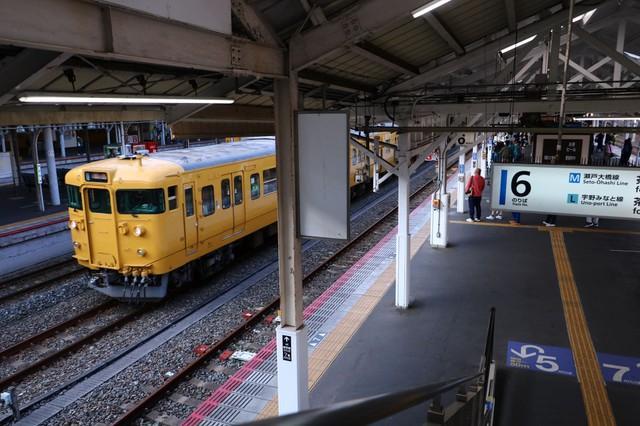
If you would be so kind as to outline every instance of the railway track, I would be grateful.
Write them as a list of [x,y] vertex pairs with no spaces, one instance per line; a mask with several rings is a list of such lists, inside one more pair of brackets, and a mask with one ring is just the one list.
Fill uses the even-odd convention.
[[[190,363],[178,371],[144,399],[138,402],[112,425],[130,425],[138,418],[142,417],[147,411],[194,372],[215,356],[222,352],[255,326],[261,322],[269,315],[275,315],[281,299],[278,297],[248,318],[246,322],[233,329],[217,342],[209,347]],[[303,285],[307,284],[318,274],[350,250],[398,211],[396,207],[370,225],[358,235],[305,275],[303,279]],[[414,191],[410,198],[415,197],[433,185],[433,180]],[[358,259],[347,259],[350,263]]]
[[[18,367],[15,371],[0,379],[0,389],[4,389],[45,366],[53,362],[85,344],[89,343],[107,333],[124,324],[148,310],[149,306],[133,310],[123,315],[115,315],[115,319],[97,327],[89,327],[88,333],[82,333],[81,337],[73,339],[68,337],[70,333],[73,337],[73,330],[103,314],[109,310],[118,306],[118,302],[110,300],[83,312],[67,320],[63,321],[0,352],[0,359],[6,365],[11,358],[17,358],[21,354],[28,351],[30,356],[34,353],[43,353],[42,357]],[[64,335],[66,341],[71,339],[70,343],[57,350],[51,351],[42,346],[47,340]]]
[[[178,323],[196,312],[213,303],[210,299],[184,315],[183,315],[170,325],[166,326],[146,337],[117,354],[104,363],[95,367],[81,375],[79,375],[70,381],[32,401],[26,406],[22,407],[24,411],[30,411],[35,407],[55,397],[56,394],[65,389],[70,391],[66,394],[72,393],[72,388],[81,381],[94,375],[99,374],[101,370],[106,369],[110,366],[121,369],[112,374],[114,375],[126,367],[127,365],[121,368],[117,366],[119,361],[149,344],[153,341],[160,339],[161,342],[165,342],[177,335],[180,331],[178,331],[165,339],[161,336]],[[189,365],[179,372],[164,384],[162,389],[158,390],[141,402],[139,410],[144,411],[148,405],[153,404],[153,401],[165,394],[171,387],[181,382],[180,379],[199,366],[201,361],[202,362],[225,346],[236,340],[241,335],[243,330],[255,323],[272,311],[277,307],[278,301],[276,298],[259,312],[254,314],[250,320],[226,335],[214,346],[210,347],[206,354],[197,359],[194,365]],[[362,232],[353,240],[336,252],[329,258],[316,267],[306,275],[305,282],[309,281],[330,263],[356,244],[379,225],[383,221],[393,215],[396,209],[392,209],[381,218]],[[258,281],[270,273],[277,269],[277,260],[275,263],[264,267],[243,281]],[[115,326],[111,323],[108,327],[104,327],[100,332],[89,337],[94,339]],[[354,214],[354,218],[363,214],[371,206],[367,205],[358,212]],[[428,185],[432,183],[432,178],[428,183],[415,192],[412,196],[425,189]],[[79,343],[70,348],[65,348],[65,352],[69,352],[83,343]],[[305,248],[309,248],[314,245],[317,241],[309,241]],[[383,195],[382,199],[388,198],[395,192],[390,190],[390,193]],[[145,353],[155,350],[161,343],[156,343],[153,348]],[[127,319],[121,319],[122,323],[132,319],[128,316]],[[232,297],[237,296],[242,290],[238,290]],[[375,202],[370,204],[372,205],[378,204]],[[40,366],[44,365],[46,363],[41,363]],[[5,421],[6,417],[0,420]],[[12,380],[17,380],[14,376]],[[137,362],[134,360],[129,363]],[[109,380],[106,377],[104,381]]]
[[[0,283],[0,303],[4,303],[23,295],[45,288],[58,281],[84,271],[84,269],[77,264],[74,259],[70,259],[61,263],[49,266],[43,269],[31,272],[29,274]],[[45,271],[56,271],[51,273]]]

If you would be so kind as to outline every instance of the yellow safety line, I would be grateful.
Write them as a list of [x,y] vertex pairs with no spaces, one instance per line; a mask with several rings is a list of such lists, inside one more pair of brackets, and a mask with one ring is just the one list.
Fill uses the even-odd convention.
[[[313,389],[353,336],[360,328],[395,281],[395,262],[392,262],[376,280],[368,290],[339,322],[335,327],[320,343],[309,356],[309,390]],[[430,219],[423,226],[411,239],[411,257],[413,257],[428,239],[430,232]],[[260,419],[278,416],[278,410],[277,395],[266,405],[257,418]]]
[[589,426],[612,426],[616,424],[595,350],[572,271],[565,243],[563,230],[557,228],[549,231],[555,263],[567,329],[588,420]]

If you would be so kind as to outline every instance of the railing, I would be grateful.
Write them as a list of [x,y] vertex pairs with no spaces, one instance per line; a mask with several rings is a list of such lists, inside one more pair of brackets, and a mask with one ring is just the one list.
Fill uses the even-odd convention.
[[586,161],[551,161],[547,160],[537,161],[532,156],[524,156],[515,160],[504,160],[498,156],[491,162],[503,164],[507,163],[526,164],[537,164],[560,165],[576,165],[600,167],[613,167],[636,168],[640,168],[640,156],[635,156],[625,162],[622,162],[620,157],[609,157],[593,155]]
[[[493,386],[495,371],[493,360],[494,333],[495,327],[495,308],[491,308],[490,317],[484,350],[480,363],[479,371],[474,374],[394,393],[383,394],[334,404],[328,407],[312,409],[297,413],[246,423],[247,425],[258,426],[320,425],[335,424],[364,425],[378,421],[422,403],[434,400],[426,416],[429,425],[463,425],[482,426],[491,425],[493,418]],[[455,406],[444,408],[440,402],[441,394],[457,388]],[[475,381],[468,392],[466,385]]]

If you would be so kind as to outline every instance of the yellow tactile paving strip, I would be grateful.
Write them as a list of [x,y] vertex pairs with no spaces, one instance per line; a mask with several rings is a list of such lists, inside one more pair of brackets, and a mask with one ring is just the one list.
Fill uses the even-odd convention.
[[566,324],[587,416],[589,426],[603,426],[616,424],[595,350],[572,271],[564,239],[564,234],[562,230],[553,230],[549,232],[554,256]]
[[[392,262],[377,279],[368,290],[333,329],[312,352],[309,357],[309,389],[312,390],[352,337],[369,316],[372,311],[395,281],[395,262]],[[427,221],[418,233],[411,237],[411,256],[413,257],[428,239],[430,232],[430,221]],[[269,402],[258,416],[258,419],[277,416],[278,412],[277,396]]]

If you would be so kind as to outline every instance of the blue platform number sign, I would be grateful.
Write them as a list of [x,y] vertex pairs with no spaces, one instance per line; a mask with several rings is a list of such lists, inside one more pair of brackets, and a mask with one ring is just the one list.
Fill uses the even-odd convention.
[[598,353],[597,355],[605,381],[612,382],[636,385],[640,385],[640,359],[602,353]]
[[513,341],[509,341],[507,353],[507,364],[511,367],[520,368],[565,375],[575,376],[576,373],[571,351],[565,348],[550,346],[541,346]]

